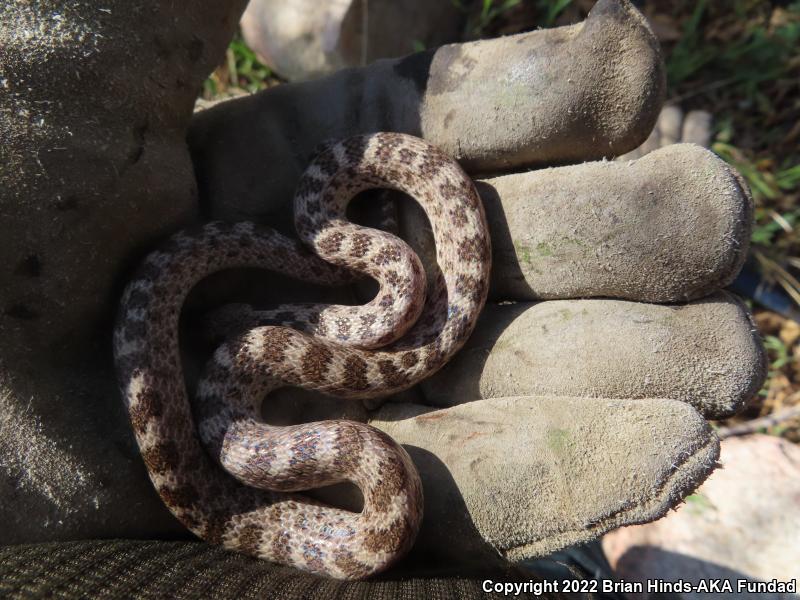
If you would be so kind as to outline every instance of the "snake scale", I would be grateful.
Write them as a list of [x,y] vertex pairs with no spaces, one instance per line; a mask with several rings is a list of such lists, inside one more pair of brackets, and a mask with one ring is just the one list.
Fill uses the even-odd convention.
[[[210,542],[285,565],[336,578],[363,578],[388,568],[412,546],[422,518],[422,488],[416,468],[403,448],[381,431],[358,421],[333,420],[282,427],[267,425],[259,416],[263,398],[277,387],[296,386],[350,399],[384,396],[409,388],[442,367],[470,336],[487,295],[491,247],[483,207],[474,186],[455,161],[421,139],[397,133],[376,133],[326,145],[301,176],[295,196],[295,223],[299,242],[270,229],[247,223],[210,223],[197,230],[178,233],[145,260],[124,292],[114,333],[115,365],[133,430],[154,487],[174,515],[195,534]],[[178,318],[187,293],[199,280],[214,272],[233,267],[261,267],[315,283],[337,284],[355,272],[375,277],[381,288],[373,301],[362,306],[286,305],[255,315],[256,322],[218,346],[191,401],[185,387],[178,345]],[[392,234],[350,223],[344,215],[348,203],[357,193],[370,188],[393,188],[414,197],[426,211],[436,244],[437,274],[426,294],[423,267],[409,246]],[[342,481],[354,482],[365,498],[361,514],[324,505],[296,492]]]

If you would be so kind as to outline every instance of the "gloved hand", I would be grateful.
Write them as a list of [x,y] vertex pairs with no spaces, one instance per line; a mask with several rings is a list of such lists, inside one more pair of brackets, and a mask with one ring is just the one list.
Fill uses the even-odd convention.
[[[716,465],[718,442],[705,420],[733,413],[759,388],[764,376],[763,353],[746,310],[733,296],[717,291],[734,277],[744,258],[750,233],[751,200],[739,176],[707,150],[691,145],[673,145],[631,162],[599,162],[540,169],[626,153],[647,138],[664,96],[663,69],[653,33],[627,0],[600,0],[584,24],[434,50],[221,104],[195,116],[188,131],[198,190],[201,219],[256,220],[290,232],[293,187],[319,141],[385,129],[420,135],[459,159],[477,181],[490,221],[494,258],[490,302],[466,347],[438,375],[391,403],[366,407],[288,390],[268,400],[268,420],[276,423],[342,416],[367,420],[406,445],[424,480],[424,525],[412,554],[443,564],[538,556],[626,524],[657,518],[694,488]],[[12,157],[1,179],[4,211],[28,194],[3,243],[3,312],[2,381],[4,482],[2,511],[11,525],[6,542],[110,536],[148,537],[180,532],[153,492],[141,465],[110,373],[108,318],[130,267],[158,236],[191,221],[194,184],[180,146],[192,89],[219,53],[242,2],[211,15],[187,17],[189,6],[173,7],[169,28],[158,18],[121,6],[91,17],[103,37],[61,37],[63,47],[84,49],[88,38],[100,43],[97,65],[117,60],[128,72],[66,107],[39,106],[21,88],[30,70],[13,71],[14,94],[3,99],[14,109]],[[338,301],[342,296],[260,275],[229,274],[213,278],[197,291],[194,307],[228,302]],[[424,220],[403,203],[400,227],[426,261],[432,256]],[[87,80],[60,74],[47,90],[69,99]],[[19,116],[20,105],[42,111],[45,131],[36,139],[36,116]],[[122,36],[122,25],[153,35],[149,44]],[[202,358],[187,347],[189,379]],[[50,222],[40,218],[42,207],[53,212]],[[123,60],[133,50],[143,64]]]
[[[594,162],[548,169],[540,167],[609,157],[629,151],[646,138],[658,114],[664,94],[663,70],[655,39],[640,14],[623,0],[600,0],[583,24],[443,48],[301,84],[285,85],[202,112],[193,120],[189,140],[207,217],[226,220],[254,219],[289,229],[291,190],[317,142],[362,132],[390,130],[420,135],[455,156],[477,180],[490,223],[494,257],[490,297],[475,333],[451,363],[412,393],[362,413],[337,401],[289,392],[267,400],[266,415],[276,423],[345,416],[367,420],[406,445],[423,477],[426,514],[414,554],[445,564],[499,557],[519,561],[595,537],[612,528],[657,518],[693,489],[714,468],[719,444],[705,420],[731,414],[758,390],[765,374],[762,351],[745,308],[731,295],[716,291],[734,278],[746,254],[751,223],[752,202],[739,175],[708,151],[690,144],[674,145],[628,162]],[[435,256],[426,220],[414,203],[403,202],[400,215],[401,233],[430,265]],[[238,301],[249,294],[259,305],[292,300],[279,286],[255,292],[247,282],[227,296]]]

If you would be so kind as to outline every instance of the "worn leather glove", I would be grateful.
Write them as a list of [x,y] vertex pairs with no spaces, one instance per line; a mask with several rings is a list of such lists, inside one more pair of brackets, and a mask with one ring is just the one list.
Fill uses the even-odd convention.
[[[2,344],[0,348],[0,487],[5,543],[95,537],[166,537],[182,533],[149,484],[114,383],[110,354],[110,319],[130,268],[161,236],[199,219],[254,220],[290,232],[292,188],[320,141],[371,131],[399,131],[423,137],[456,157],[476,180],[490,221],[494,259],[490,301],[466,347],[436,376],[390,402],[359,405],[286,389],[267,401],[267,419],[279,423],[342,416],[369,421],[405,445],[421,473],[426,500],[423,527],[408,564],[464,565],[535,557],[597,536],[617,526],[655,519],[687,494],[715,468],[719,443],[705,419],[733,414],[759,388],[764,377],[763,352],[745,307],[721,288],[733,279],[745,258],[753,208],[745,185],[731,168],[700,146],[677,144],[625,163],[600,161],[635,149],[649,134],[664,97],[664,74],[656,40],[643,18],[626,0],[600,0],[583,24],[442,48],[222,103],[189,119],[196,89],[224,48],[244,2],[229,2],[197,13],[190,3],[152,4],[152,10],[111,1],[108,8],[17,6],[3,8],[0,113],[7,138],[0,171]],[[231,273],[209,279],[189,300],[194,313],[227,302],[340,301],[352,292],[319,290],[264,274]],[[429,264],[433,257],[425,220],[411,203],[400,201],[400,229]],[[186,347],[190,383],[205,355],[192,345]],[[339,488],[321,495],[345,504],[355,502],[350,490]],[[192,164],[182,140],[187,129]]]

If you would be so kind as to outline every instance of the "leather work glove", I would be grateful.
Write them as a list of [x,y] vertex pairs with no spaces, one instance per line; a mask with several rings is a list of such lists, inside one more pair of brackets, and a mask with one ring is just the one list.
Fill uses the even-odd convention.
[[[664,99],[664,72],[656,40],[644,19],[627,0],[599,0],[583,24],[444,47],[221,103],[192,117],[192,105],[203,78],[220,59],[245,1],[206,4],[110,1],[99,7],[66,3],[5,5],[0,11],[0,166],[0,473],[0,544],[95,538],[175,538],[186,534],[151,488],[116,385],[111,357],[110,328],[121,290],[139,259],[166,235],[199,220],[256,221],[290,233],[293,187],[320,142],[366,132],[395,131],[421,136],[455,157],[475,180],[490,223],[494,259],[489,300],[472,337],[456,357],[430,380],[390,401],[349,402],[283,389],[265,402],[268,422],[283,423],[342,417],[368,421],[406,446],[423,479],[426,517],[408,564],[466,565],[529,559],[593,538],[620,526],[657,519],[694,489],[716,466],[719,443],[707,421],[733,414],[759,389],[766,373],[763,350],[745,306],[722,288],[735,277],[747,253],[753,203],[739,175],[707,149],[680,143],[629,161],[607,162],[637,147],[649,134]],[[229,301],[268,306],[277,302],[354,300],[365,290],[323,290],[265,273],[223,273],[204,282],[190,299],[191,314]],[[413,203],[400,200],[399,231],[430,265],[433,250],[425,220]],[[207,353],[190,343],[184,350],[190,388]],[[319,495],[346,504],[355,502],[350,489],[337,488]]]

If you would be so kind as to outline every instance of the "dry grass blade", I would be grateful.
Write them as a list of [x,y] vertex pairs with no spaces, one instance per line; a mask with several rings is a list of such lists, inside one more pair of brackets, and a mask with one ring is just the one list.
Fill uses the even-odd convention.
[[766,279],[779,284],[796,303],[800,306],[800,281],[774,260],[768,257],[762,252],[754,249],[753,254],[759,264]]
[[[800,405],[796,405],[778,411],[768,415],[738,424],[717,429],[716,433],[720,439],[754,433],[774,427],[795,419],[800,419]],[[800,395],[794,394],[795,399],[800,398]]]

